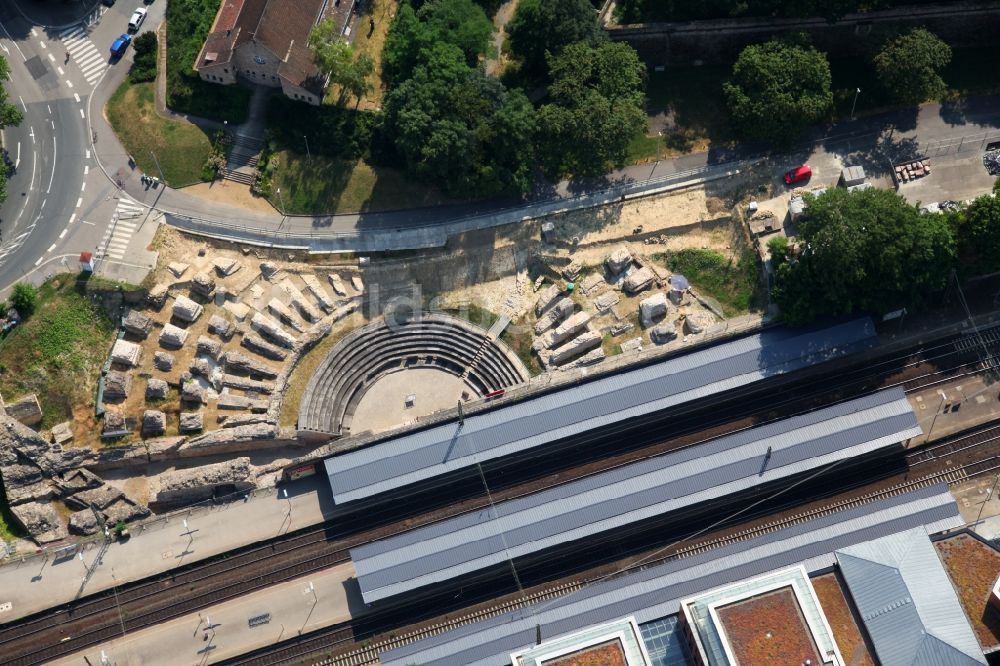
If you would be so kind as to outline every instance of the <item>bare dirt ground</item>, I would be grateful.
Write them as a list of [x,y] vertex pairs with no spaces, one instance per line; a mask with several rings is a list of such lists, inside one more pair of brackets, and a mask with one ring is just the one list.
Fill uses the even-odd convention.
[[249,186],[226,180],[217,180],[210,183],[200,183],[183,188],[184,192],[206,200],[243,208],[263,213],[274,213],[275,209],[266,198],[254,195],[250,190]]

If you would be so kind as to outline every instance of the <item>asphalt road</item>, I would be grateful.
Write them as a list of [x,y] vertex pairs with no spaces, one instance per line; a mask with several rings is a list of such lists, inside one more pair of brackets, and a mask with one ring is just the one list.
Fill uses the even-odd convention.
[[[140,1],[120,2],[110,9],[100,5],[86,10],[82,19],[54,28],[38,27],[23,16],[13,0],[0,2],[0,48],[10,64],[12,78],[6,85],[11,99],[21,106],[25,117],[20,126],[4,129],[3,142],[16,169],[8,180],[8,199],[0,209],[0,293],[22,278],[38,281],[50,274],[77,269],[80,251],[97,251],[121,201],[117,185],[102,172],[97,162],[89,116],[91,92],[112,72],[126,72],[131,60],[131,50],[121,62],[112,62],[109,49],[112,40],[126,29],[129,15]],[[152,7],[144,30],[157,22]]]

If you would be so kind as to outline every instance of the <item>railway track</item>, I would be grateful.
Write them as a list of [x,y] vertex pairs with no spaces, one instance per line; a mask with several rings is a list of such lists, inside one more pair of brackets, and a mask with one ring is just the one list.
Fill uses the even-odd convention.
[[[615,575],[622,575],[707,552],[724,546],[742,542],[844,510],[864,505],[939,483],[958,483],[980,475],[1000,471],[1000,454],[935,471],[846,499],[840,499],[720,536],[702,540],[673,549],[661,556],[619,569]],[[544,600],[570,593],[598,580],[606,580],[606,575],[561,583],[556,586],[535,591],[531,595],[442,621],[402,633],[365,641],[364,645],[337,655],[310,661],[316,666],[364,666],[377,663],[379,653]],[[304,657],[333,649],[345,643],[343,636],[335,645],[325,639],[321,630],[291,645],[246,658],[226,661],[227,666],[256,666],[306,663]],[[989,425],[913,455],[914,465],[918,467],[944,460],[946,456],[961,452],[967,453],[995,442],[1000,438],[1000,425]],[[335,633],[346,635],[350,627],[339,627]],[[920,455],[934,450],[935,456]],[[369,638],[355,635],[354,641]]]
[[[359,544],[486,506],[486,497],[478,497],[466,506],[431,520],[412,519],[405,522],[406,527],[382,534],[373,534],[371,530],[348,530],[337,538],[354,537],[332,542],[328,528],[321,526],[273,542],[251,547],[219,560],[193,565],[189,570],[120,587],[117,602],[109,592],[76,602],[71,606],[0,629],[0,665],[32,666],[74,652],[115,637],[123,630],[132,631],[154,624],[349,560],[349,549]],[[953,365],[890,383],[882,382],[886,386],[901,386],[910,391],[977,372],[982,360],[981,355],[969,362],[961,361],[961,357],[971,355],[967,343],[952,340],[923,349],[915,361],[913,351],[842,372],[835,383],[824,383],[822,392],[816,390],[814,397],[865,385],[884,375],[898,376],[921,366],[952,359]],[[559,474],[555,481],[520,492],[504,493],[504,499],[535,493],[576,478]],[[770,412],[803,399],[798,396],[768,403]],[[707,441],[701,438],[683,446],[693,446]],[[372,516],[366,515],[362,525],[371,525]],[[643,458],[639,456],[616,464],[627,464]],[[119,602],[128,616],[119,615]]]

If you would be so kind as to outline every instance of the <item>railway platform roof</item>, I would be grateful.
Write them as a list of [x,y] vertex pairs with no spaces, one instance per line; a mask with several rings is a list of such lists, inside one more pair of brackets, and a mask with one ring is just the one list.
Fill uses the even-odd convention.
[[449,473],[468,469],[475,464],[524,452],[575,435],[715,395],[765,379],[803,369],[877,345],[874,324],[868,317],[818,329],[796,330],[776,328],[534,397],[466,417],[461,424],[455,421],[396,437],[324,461],[336,505],[370,498]]
[[515,559],[633,525],[660,516],[680,514],[719,499],[811,473],[830,471],[846,461],[892,447],[922,432],[903,390],[895,388],[752,428],[568,482],[540,492],[513,499],[354,548],[351,553],[365,603],[372,603],[479,572]]
[[830,568],[836,563],[835,551],[887,535],[924,527],[929,534],[963,525],[955,502],[946,485],[941,483],[832,512],[765,534],[641,570],[599,580],[572,593],[445,632],[380,654],[382,666],[404,666],[408,664],[434,664],[438,666],[509,666],[511,653],[535,644],[539,631],[545,640],[632,614],[640,624],[677,614],[681,601],[721,586],[801,564],[810,573]]

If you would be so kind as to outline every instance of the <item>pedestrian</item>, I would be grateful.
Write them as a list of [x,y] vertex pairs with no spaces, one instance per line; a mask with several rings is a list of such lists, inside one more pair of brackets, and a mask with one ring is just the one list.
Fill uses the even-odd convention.
[[368,38],[371,38],[375,30],[375,22],[373,17],[370,17],[370,29],[369,31]]

